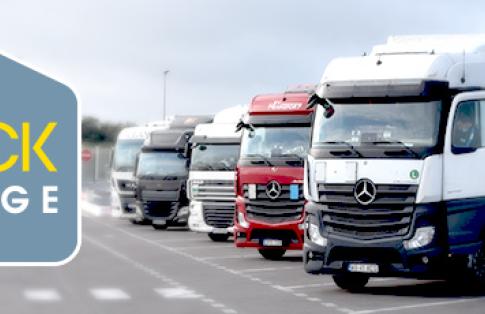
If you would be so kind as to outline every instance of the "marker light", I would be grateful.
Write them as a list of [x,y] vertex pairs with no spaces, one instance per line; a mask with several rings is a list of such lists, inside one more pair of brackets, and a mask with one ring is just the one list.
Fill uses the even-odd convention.
[[256,184],[249,184],[248,187],[248,192],[249,196],[248,194],[249,199],[256,199],[257,197],[256,188]]
[[249,227],[249,223],[245,218],[243,213],[242,212],[238,212],[238,222],[243,228],[247,228]]
[[327,244],[327,239],[322,236],[321,234],[318,226],[310,222],[308,222],[308,231],[307,229],[308,235],[309,237],[312,242],[320,246],[325,247]]
[[418,228],[417,229],[414,236],[410,240],[404,241],[403,240],[404,247],[408,250],[410,250],[420,248],[425,246],[431,243],[435,234],[435,228],[431,226],[430,226]]

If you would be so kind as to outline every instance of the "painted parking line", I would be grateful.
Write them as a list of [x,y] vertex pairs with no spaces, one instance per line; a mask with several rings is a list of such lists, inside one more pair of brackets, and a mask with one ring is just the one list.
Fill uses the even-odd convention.
[[127,293],[120,289],[116,288],[95,288],[90,290],[90,294],[96,299],[99,301],[123,301],[131,299],[131,298]]
[[469,298],[453,300],[435,302],[423,303],[391,307],[374,309],[357,311],[353,311],[352,314],[370,314],[388,312],[393,312],[407,310],[435,307],[450,305],[467,303],[476,302],[481,300],[485,300],[485,297],[479,297],[475,298]]
[[247,254],[245,255],[237,255],[219,256],[215,256],[203,257],[199,258],[199,260],[204,261],[214,260],[227,259],[232,259],[251,258],[257,258],[261,256],[253,254],[249,255]]
[[[165,245],[159,241],[153,240],[134,233],[122,228],[119,228],[103,222],[92,219],[89,219],[93,222],[104,226],[109,229],[116,230],[130,237],[154,246],[166,251],[188,258],[192,260],[234,275],[245,279],[257,282],[264,286],[269,287],[299,298],[306,298],[306,295],[298,295],[292,291],[287,289],[280,289],[279,286],[275,285],[271,282],[254,277],[250,274],[241,273],[236,270],[219,265],[206,258],[202,258],[188,253],[188,252],[179,250],[175,248]],[[337,306],[333,308],[334,312],[344,313],[346,314],[352,311],[342,307]],[[261,256],[257,255],[249,255],[248,257],[256,258]],[[322,307],[325,307],[324,300],[320,300]],[[241,258],[241,254],[236,257],[229,257],[232,258]],[[222,257],[214,257],[214,259],[219,259]],[[204,298],[202,302],[206,302]],[[123,258],[127,260],[127,257]]]
[[287,270],[302,269],[304,268],[300,265],[298,266],[288,266],[278,267],[258,268],[252,268],[239,270],[239,272],[244,273],[248,273],[267,272],[278,271]]
[[188,289],[184,287],[177,287],[173,288],[161,288],[155,289],[156,293],[164,298],[169,299],[197,299],[203,297],[203,295],[199,294],[198,294],[192,290]]
[[231,248],[235,248],[234,245],[228,245],[212,244],[214,245],[208,245],[192,246],[188,246],[184,247],[184,246],[179,247],[178,245],[177,249],[181,250],[185,250],[202,249],[212,249]]
[[[84,235],[84,240],[113,255],[119,259],[129,264],[136,269],[137,269],[168,285],[179,287],[183,287],[186,289],[183,285],[156,270],[149,267],[139,262],[134,260],[130,257],[126,255],[103,243],[97,239],[92,238],[88,236]],[[219,310],[225,313],[236,313],[236,310],[233,309],[224,305],[225,306]],[[112,227],[109,229],[115,230],[119,230],[119,229]],[[192,289],[191,291],[195,294],[197,294]],[[109,225],[103,224],[107,226]]]
[[58,291],[54,289],[28,289],[24,291],[24,295],[25,299],[31,302],[50,303],[54,302],[58,302],[62,300],[62,298]]
[[[313,284],[306,284],[290,286],[279,286],[283,289],[293,290],[297,289],[316,288],[322,287],[335,286],[335,284],[332,280],[332,282],[319,283]],[[372,279],[371,283],[374,282],[383,282],[387,281],[398,280],[397,278],[374,278],[376,279]]]

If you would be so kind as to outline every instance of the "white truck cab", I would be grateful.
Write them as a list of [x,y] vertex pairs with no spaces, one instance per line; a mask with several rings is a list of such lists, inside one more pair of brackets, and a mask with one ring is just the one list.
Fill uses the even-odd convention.
[[235,171],[239,156],[241,133],[236,131],[236,126],[242,116],[247,110],[247,106],[235,106],[222,111],[215,115],[213,123],[198,125],[191,140],[192,151],[187,193],[190,200],[190,213],[188,223],[192,231],[207,233],[213,241],[225,241],[232,234],[235,205]]
[[447,36],[391,36],[386,44],[374,47],[370,55],[358,57],[333,59],[327,67],[316,93],[309,102],[309,106],[317,106],[313,128],[311,147],[305,169],[306,223],[304,254],[305,271],[312,274],[331,274],[339,287],[352,291],[363,288],[371,276],[398,276],[418,278],[445,278],[451,274],[470,274],[476,282],[485,283],[485,108],[485,35],[451,35]]

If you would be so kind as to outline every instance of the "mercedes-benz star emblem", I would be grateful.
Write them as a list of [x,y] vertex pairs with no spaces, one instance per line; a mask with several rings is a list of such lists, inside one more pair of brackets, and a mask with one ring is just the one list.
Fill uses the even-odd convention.
[[273,199],[277,199],[280,195],[281,193],[281,186],[278,182],[274,181],[270,181],[266,186],[266,193],[269,198],[275,200]]
[[368,179],[362,179],[357,182],[355,186],[354,192],[354,196],[357,201],[362,205],[367,205],[371,204],[375,200],[377,192],[377,189],[374,183]]

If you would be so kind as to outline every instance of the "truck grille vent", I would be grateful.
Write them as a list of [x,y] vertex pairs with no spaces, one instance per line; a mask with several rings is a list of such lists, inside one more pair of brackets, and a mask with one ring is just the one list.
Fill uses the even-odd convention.
[[[191,180],[189,183],[192,189],[192,195],[193,199],[201,201],[205,200],[226,201],[235,201],[236,194],[235,193],[234,180],[204,180],[202,184],[195,185]],[[192,188],[197,187],[195,192]]]
[[215,203],[203,203],[203,215],[205,223],[210,226],[217,228],[227,228],[232,226],[233,224],[235,208],[235,204],[233,203],[213,202]]
[[370,205],[364,206],[357,202],[354,196],[354,184],[319,184],[318,189],[320,202],[325,205],[322,211],[324,228],[326,232],[332,233],[351,238],[366,240],[403,236],[409,232],[412,219],[418,186],[416,185],[376,185],[377,192],[375,200]]

